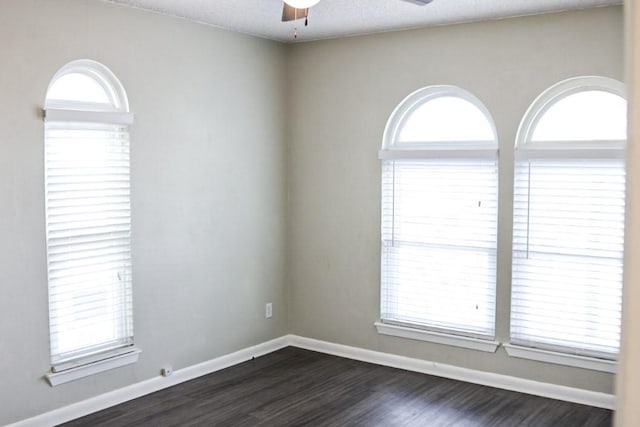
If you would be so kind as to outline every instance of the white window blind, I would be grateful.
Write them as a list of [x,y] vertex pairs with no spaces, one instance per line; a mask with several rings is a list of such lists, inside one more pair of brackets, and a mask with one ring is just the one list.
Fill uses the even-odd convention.
[[[536,123],[528,131],[529,139],[520,142],[515,165],[511,337],[512,343],[530,347],[613,360],[618,352],[621,321],[625,198],[625,173],[622,146],[617,138],[625,134],[624,108],[619,108],[621,97],[605,91],[576,92],[566,95],[560,92],[558,104],[563,108],[548,108],[549,100],[542,104],[552,117],[537,119],[546,129],[536,132]],[[579,120],[572,116],[562,120],[562,115],[592,117],[588,126],[599,139],[610,135],[609,140],[587,140]],[[558,139],[553,141],[554,127],[560,127],[555,133]],[[612,111],[620,113],[611,119]],[[563,113],[553,117],[557,110]]]
[[447,159],[426,160],[400,160],[383,162],[382,207],[383,211],[382,240],[383,261],[382,272],[382,321],[474,336],[494,337],[497,198],[497,165],[495,160]]
[[[123,113],[125,101],[104,110],[99,116],[93,111],[81,110],[77,94],[71,94],[70,110],[62,110],[48,109],[45,113],[45,172],[46,218],[51,361],[54,373],[109,357],[133,345],[130,185],[129,134],[126,124],[118,121],[130,122],[130,113]],[[55,96],[53,105],[65,107],[64,92],[54,78],[50,90]],[[94,78],[95,72],[83,74],[80,66],[80,73],[63,73],[62,88],[73,87],[68,75],[84,76],[80,83],[86,84],[86,78]],[[96,117],[110,117],[114,118],[103,123],[91,121]]]
[[619,340],[622,284],[624,228],[624,188],[625,174],[623,160],[538,160],[518,160],[516,168],[514,212],[512,315],[511,323],[512,341],[517,344],[543,347],[591,355],[611,355],[617,352]]
[[495,330],[495,309],[497,206],[497,145],[492,123],[480,102],[466,91],[452,87],[429,87],[412,94],[396,110],[388,123],[382,152],[382,220],[381,319],[383,323],[492,340]]

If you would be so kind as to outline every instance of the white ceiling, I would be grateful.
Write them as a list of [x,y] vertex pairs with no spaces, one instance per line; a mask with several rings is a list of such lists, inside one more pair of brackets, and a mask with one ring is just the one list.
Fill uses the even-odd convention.
[[[270,39],[287,42],[312,40],[452,23],[474,21],[575,9],[621,4],[623,0],[436,0],[425,6],[419,6],[399,0],[322,0],[309,11],[309,24],[306,28],[303,21],[281,23],[282,0],[106,0],[112,2],[180,17],[239,32],[251,34]],[[294,40],[293,33],[297,25],[298,37]]]

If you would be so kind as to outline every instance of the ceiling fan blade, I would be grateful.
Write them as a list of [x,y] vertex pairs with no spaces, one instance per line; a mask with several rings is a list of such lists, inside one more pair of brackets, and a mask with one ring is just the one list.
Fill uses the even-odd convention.
[[291,6],[286,3],[283,3],[282,23],[284,22],[307,18],[309,9],[308,8],[302,9],[297,9]]

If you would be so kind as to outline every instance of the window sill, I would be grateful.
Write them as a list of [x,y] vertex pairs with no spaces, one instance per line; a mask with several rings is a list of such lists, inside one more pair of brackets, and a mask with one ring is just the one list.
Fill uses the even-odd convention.
[[500,343],[496,341],[461,336],[424,330],[387,324],[380,322],[376,322],[375,325],[379,334],[387,335],[448,345],[492,353],[495,352]]
[[50,372],[44,376],[52,387],[102,372],[138,362],[137,361],[141,350],[135,347],[128,347],[125,352],[97,361],[83,365],[71,368],[58,372]]
[[617,362],[616,361],[576,355],[556,352],[552,351],[533,348],[510,344],[502,344],[509,356],[539,361],[543,362],[571,366],[586,369],[611,373],[616,373]]

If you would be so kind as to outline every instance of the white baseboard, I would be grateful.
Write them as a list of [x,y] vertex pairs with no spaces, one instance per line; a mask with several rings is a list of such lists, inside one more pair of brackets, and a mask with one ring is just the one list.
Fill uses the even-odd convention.
[[505,375],[463,368],[445,364],[380,352],[292,335],[288,335],[288,342],[292,346],[361,361],[462,381],[513,391],[608,409],[614,409],[615,403],[615,396],[608,394],[536,381]]
[[351,359],[467,382],[560,400],[609,409],[614,409],[614,395],[546,383],[493,373],[480,371],[439,363],[317,340],[293,335],[287,335],[282,337],[195,365],[175,371],[170,377],[156,377],[24,420],[5,427],[33,427],[54,426],[178,384],[246,361],[252,358],[267,354],[288,346],[292,346]]
[[12,424],[6,427],[33,427],[54,426],[128,401],[217,371],[275,351],[288,346],[289,342],[287,335],[267,342],[250,347],[195,365],[174,371],[172,375],[168,377],[159,376],[76,403]]

